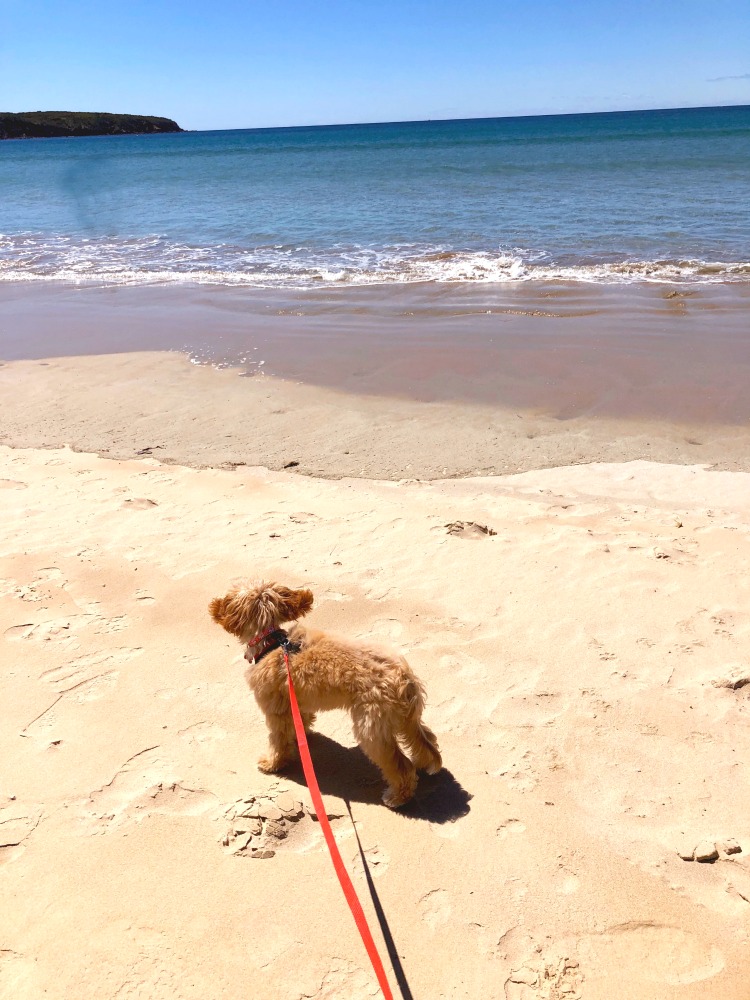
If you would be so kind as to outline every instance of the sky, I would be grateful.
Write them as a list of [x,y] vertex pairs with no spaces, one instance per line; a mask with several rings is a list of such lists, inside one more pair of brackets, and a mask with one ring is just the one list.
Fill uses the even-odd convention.
[[0,111],[79,110],[165,115],[189,130],[562,113],[750,103],[750,7],[747,0],[620,0],[493,0],[213,0],[0,0]]

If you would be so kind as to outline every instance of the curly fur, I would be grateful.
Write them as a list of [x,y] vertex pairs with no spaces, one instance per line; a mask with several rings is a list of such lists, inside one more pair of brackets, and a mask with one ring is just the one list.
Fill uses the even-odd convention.
[[[294,621],[287,633],[300,648],[290,659],[293,681],[305,727],[310,729],[319,710],[346,709],[351,713],[355,737],[364,752],[380,768],[387,785],[382,801],[393,809],[411,800],[416,788],[418,768],[434,774],[443,766],[435,734],[421,721],[425,698],[424,688],[404,658],[362,643],[355,643],[296,623],[312,609],[313,595],[309,589],[293,590],[274,583],[238,583],[224,596],[210,601],[209,612],[215,621],[246,644],[268,630]],[[296,740],[290,711],[285,663],[281,649],[272,650],[255,663],[254,650],[249,647],[245,655],[250,664],[244,675],[266,719],[269,735],[269,752],[258,761],[261,771],[277,772],[296,756]]]

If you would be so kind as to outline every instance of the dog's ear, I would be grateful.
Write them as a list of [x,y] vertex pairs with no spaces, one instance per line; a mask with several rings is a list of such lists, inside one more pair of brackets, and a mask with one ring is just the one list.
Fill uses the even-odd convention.
[[232,635],[241,636],[249,623],[257,606],[257,595],[250,590],[242,589],[211,601],[209,605],[209,612],[216,622]]
[[227,614],[228,606],[230,602],[230,598],[226,597],[214,598],[209,604],[208,610],[211,616],[218,625],[223,625]]
[[283,616],[283,620],[288,621],[296,620],[305,615],[311,610],[314,598],[311,590],[305,589],[293,590],[283,586],[276,586],[276,592],[281,600],[279,609]]

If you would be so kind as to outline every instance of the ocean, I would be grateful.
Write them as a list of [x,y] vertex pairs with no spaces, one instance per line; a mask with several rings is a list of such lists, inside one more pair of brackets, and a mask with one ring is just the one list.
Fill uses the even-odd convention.
[[185,283],[283,289],[419,283],[473,285],[557,280],[608,283],[655,281],[714,283],[750,283],[750,106],[534,117],[201,132],[161,135],[6,141],[0,143],[0,280],[132,285]]

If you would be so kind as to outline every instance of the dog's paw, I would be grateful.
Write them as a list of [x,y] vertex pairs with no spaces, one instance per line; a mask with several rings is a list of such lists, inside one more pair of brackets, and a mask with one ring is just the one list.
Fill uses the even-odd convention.
[[266,756],[262,756],[257,763],[258,769],[262,772],[268,774],[276,773],[282,769],[284,765],[284,761],[279,761],[278,759]]
[[397,809],[403,806],[413,798],[414,794],[414,789],[404,790],[399,790],[388,787],[383,794],[382,801],[389,809]]

